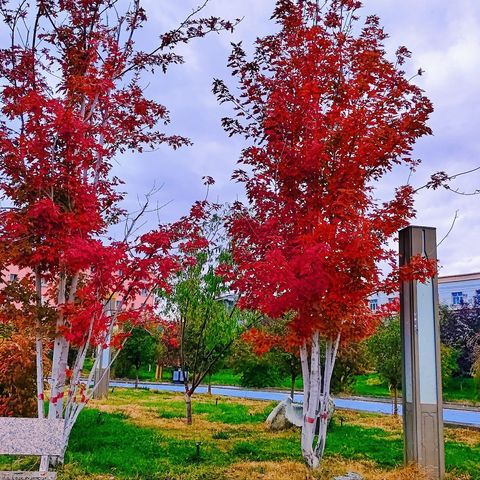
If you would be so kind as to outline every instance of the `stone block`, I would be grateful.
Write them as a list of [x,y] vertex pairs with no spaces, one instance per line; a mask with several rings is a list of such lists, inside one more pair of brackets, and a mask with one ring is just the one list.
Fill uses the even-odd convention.
[[40,456],[45,455],[58,456],[62,455],[63,441],[64,420],[58,420],[27,418],[3,417],[0,420],[0,454],[15,455],[36,455]]

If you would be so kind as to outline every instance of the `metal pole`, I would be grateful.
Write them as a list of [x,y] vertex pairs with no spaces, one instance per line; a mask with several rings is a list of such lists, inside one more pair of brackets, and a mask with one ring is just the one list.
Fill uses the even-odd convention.
[[[111,349],[110,345],[111,337],[110,333],[107,333],[106,343],[108,347],[104,348],[101,344],[97,348],[97,356],[99,359],[94,377],[96,388],[93,394],[93,399],[100,399],[107,398],[110,378],[110,361]],[[112,322],[114,318],[114,313],[109,305],[107,306],[107,310]]]
[[[405,448],[405,462],[417,464],[425,468],[430,480],[442,480],[445,472],[443,425],[443,410],[441,376],[440,338],[439,329],[438,300],[438,281],[436,276],[424,283],[417,281],[402,281],[400,289],[401,318],[403,382],[403,417]],[[437,258],[435,228],[410,226],[400,231],[399,239],[400,255],[400,265],[408,264],[411,258],[419,255],[433,260]]]

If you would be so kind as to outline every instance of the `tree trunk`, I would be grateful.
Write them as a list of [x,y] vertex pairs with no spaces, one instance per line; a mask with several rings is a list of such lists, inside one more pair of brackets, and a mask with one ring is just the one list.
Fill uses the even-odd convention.
[[[63,418],[64,395],[66,379],[66,373],[68,361],[69,343],[61,332],[64,325],[64,314],[59,310],[56,326],[56,330],[54,344],[52,365],[51,386],[48,419],[54,419]],[[66,277],[62,273],[59,278],[57,305],[62,307],[67,302],[66,293]],[[74,291],[77,280],[72,280],[72,284],[70,288],[70,297],[74,295]]]
[[211,387],[211,373],[209,373],[208,378],[208,383],[207,392],[210,396],[212,394]]
[[162,381],[163,373],[163,366],[162,366],[159,361],[156,366],[155,379],[155,381]]
[[[53,352],[50,395],[48,415],[48,419],[56,419],[63,418],[64,398],[66,378],[66,372],[68,363],[69,343],[63,335],[61,331],[64,326],[64,317],[62,312],[60,311],[57,318]],[[62,273],[59,278],[57,301],[57,306],[63,306],[67,302],[66,293],[66,277]],[[49,465],[54,466],[64,461],[62,457],[54,457],[42,456],[40,466],[40,471],[48,470]],[[70,292],[69,301],[72,300],[75,292],[78,276],[75,276],[70,287]],[[64,436],[64,452],[68,441],[68,436]]]
[[291,385],[290,396],[293,402],[294,398],[295,388],[295,383],[297,375],[295,373],[291,373]]
[[185,393],[186,414],[186,421],[187,425],[191,425],[192,423],[192,413],[191,398],[191,394],[188,392]]
[[139,381],[139,370],[137,366],[136,369],[136,374],[135,385],[135,389],[139,388],[138,387]]
[[[302,423],[301,441],[302,455],[308,467],[314,469],[319,467],[324,454],[328,422],[328,414],[330,399],[330,386],[333,369],[340,339],[340,334],[335,341],[326,340],[325,358],[322,384],[322,375],[319,331],[314,331],[310,340],[310,356],[306,340],[300,348],[300,354],[304,387],[303,424]],[[318,435],[315,447],[314,443],[317,424],[318,424]]]
[[396,418],[398,415],[398,393],[397,386],[395,385],[393,386],[394,394],[394,407],[393,414]]
[[307,378],[303,378],[306,386],[308,383],[308,389],[304,389],[304,413],[301,437],[301,447],[303,457],[307,465],[311,468],[317,468],[320,463],[313,449],[313,444],[317,419],[317,413],[321,389],[320,349],[319,342],[319,332],[315,331],[311,338],[310,361],[310,366],[308,360],[308,352],[306,348],[301,350],[302,367],[308,371]]
[[35,274],[35,278],[37,301],[37,307],[39,310],[37,313],[35,333],[36,335],[36,372],[37,394],[37,410],[38,418],[43,419],[45,415],[44,408],[44,384],[43,361],[43,354],[42,333],[40,317],[40,308],[42,305],[41,276],[36,270]]
[[54,348],[52,366],[52,379],[48,418],[51,419],[55,419],[62,418],[64,401],[63,400],[65,387],[68,352],[69,346],[67,341],[61,334],[57,334],[54,343]]

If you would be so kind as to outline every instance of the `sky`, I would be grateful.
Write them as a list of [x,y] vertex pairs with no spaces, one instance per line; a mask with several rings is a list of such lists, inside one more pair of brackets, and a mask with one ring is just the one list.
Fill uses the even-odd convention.
[[[166,147],[139,155],[122,157],[115,167],[115,173],[125,181],[124,189],[127,193],[124,207],[133,212],[143,196],[155,186],[158,190],[153,200],[161,207],[157,218],[150,218],[148,222],[171,221],[186,213],[195,200],[206,198],[202,177],[209,174],[217,182],[209,192],[209,199],[224,203],[244,198],[242,187],[232,182],[230,177],[240,153],[245,144],[241,138],[229,138],[221,128],[220,119],[232,113],[229,106],[219,106],[211,91],[213,78],[221,78],[233,83],[226,65],[232,42],[243,41],[245,50],[250,51],[256,38],[275,31],[275,26],[269,19],[275,4],[275,0],[210,0],[202,14],[243,19],[233,33],[214,34],[181,47],[186,64],[172,67],[166,75],[159,73],[145,80],[147,94],[164,104],[170,111],[172,121],[166,131],[190,137],[193,146],[173,151]],[[445,171],[451,175],[480,166],[480,6],[480,0],[365,0],[361,15],[377,13],[389,36],[385,47],[390,57],[399,45],[405,45],[413,54],[406,71],[414,73],[421,67],[425,72],[414,80],[426,93],[433,103],[435,109],[429,124],[435,134],[417,141],[413,154],[423,162],[409,182],[416,187],[423,185],[434,172]],[[451,191],[422,189],[416,196],[417,219],[412,224],[436,227],[439,244],[440,275],[480,272],[480,195],[460,195]],[[154,47],[160,33],[175,27],[203,0],[143,0],[149,21],[138,37],[139,46],[145,48]],[[462,192],[470,192],[480,188],[480,170],[453,180],[451,187]],[[379,194],[387,197],[394,187],[406,181],[409,172],[402,170],[388,176],[379,187]]]

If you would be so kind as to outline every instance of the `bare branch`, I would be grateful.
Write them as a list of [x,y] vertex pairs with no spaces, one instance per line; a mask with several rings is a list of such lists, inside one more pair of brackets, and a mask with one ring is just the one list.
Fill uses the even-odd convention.
[[453,229],[455,224],[458,217],[458,210],[456,210],[452,223],[448,231],[444,237],[437,243],[437,247],[440,246],[449,235]]

